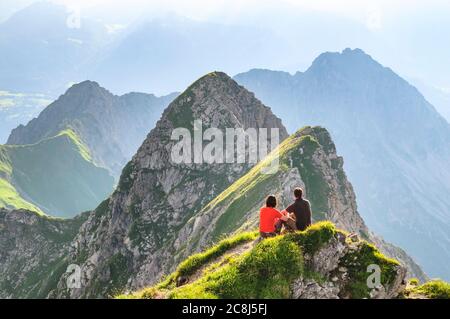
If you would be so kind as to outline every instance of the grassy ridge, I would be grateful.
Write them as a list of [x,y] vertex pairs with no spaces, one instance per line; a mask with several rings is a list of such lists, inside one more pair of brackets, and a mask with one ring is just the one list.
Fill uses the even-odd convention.
[[450,299],[450,283],[445,282],[441,280],[432,280],[422,285],[413,287],[406,290],[404,294],[406,298],[418,298],[439,299]]
[[[238,255],[227,255],[232,246],[228,244],[238,242],[251,234],[247,233],[236,235],[202,253],[193,255],[180,264],[179,268],[165,280],[159,284],[130,295],[120,295],[118,298],[213,298],[235,298],[239,299],[260,298],[290,298],[290,288],[293,281],[299,277],[326,280],[309,269],[303,261],[304,254],[312,255],[332,240],[339,233],[346,235],[341,231],[336,229],[332,223],[324,221],[314,224],[303,232],[297,232],[264,240],[249,250]],[[354,267],[349,272],[350,282],[358,284],[361,276],[367,277],[366,266],[373,263],[381,264],[385,275],[382,279],[382,284],[389,285],[393,280],[392,274],[398,266],[397,261],[386,258],[375,248],[362,241],[361,247],[358,251],[358,262],[354,261],[352,256],[345,256],[353,259],[344,265],[350,268]],[[201,267],[204,269],[199,278],[177,288],[177,280],[183,274],[188,276]],[[352,287],[345,288],[352,298],[360,298],[367,297],[369,292],[368,288],[363,292]],[[223,257],[220,261],[214,262],[219,254]]]
[[[72,130],[66,130],[61,132],[56,136],[32,145],[6,145],[0,147],[1,158],[0,171],[0,206],[11,208],[23,208],[42,213],[40,207],[55,216],[68,217],[80,212],[94,208],[103,199],[109,194],[113,186],[113,179],[105,169],[95,166],[91,160],[88,149]],[[23,193],[29,200],[24,199]]]
[[15,187],[11,182],[11,179],[13,170],[9,153],[10,148],[6,146],[0,145],[0,207],[15,209],[24,209],[36,212],[40,214],[44,214],[37,206],[26,200],[21,196]]

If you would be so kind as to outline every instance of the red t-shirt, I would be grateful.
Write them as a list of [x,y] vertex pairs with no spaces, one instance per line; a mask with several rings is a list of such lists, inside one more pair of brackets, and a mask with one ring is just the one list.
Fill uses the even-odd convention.
[[268,233],[275,232],[275,223],[278,219],[282,217],[282,215],[277,209],[270,207],[262,207],[260,210],[260,232],[264,232]]

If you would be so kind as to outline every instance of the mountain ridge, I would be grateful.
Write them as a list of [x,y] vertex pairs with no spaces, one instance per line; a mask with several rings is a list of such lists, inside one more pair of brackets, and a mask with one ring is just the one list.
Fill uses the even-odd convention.
[[0,145],[0,152],[2,153],[0,175],[1,181],[6,189],[0,196],[2,207],[31,209],[40,213],[46,213],[62,217],[68,217],[80,212],[92,209],[99,202],[111,192],[114,180],[105,169],[96,166],[92,161],[89,151],[72,130],[65,130],[55,136],[44,139],[34,144],[24,145]]

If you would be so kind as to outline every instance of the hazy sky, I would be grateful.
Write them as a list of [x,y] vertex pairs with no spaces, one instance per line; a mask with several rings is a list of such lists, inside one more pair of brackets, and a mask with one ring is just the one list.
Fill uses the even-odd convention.
[[[149,0],[51,0],[55,2],[65,4],[70,7],[79,6],[82,15],[94,17],[109,25],[124,26],[143,17],[153,17],[173,13],[193,19],[212,21],[216,23],[247,25],[268,29],[291,42],[293,58],[285,61],[276,61],[271,65],[264,65],[260,67],[277,68],[292,72],[305,69],[311,62],[314,57],[323,51],[340,51],[346,47],[360,47],[382,63],[392,68],[404,77],[418,79],[428,84],[450,92],[450,1],[442,0],[366,0],[245,0]],[[32,0],[0,0],[0,19],[5,19],[16,10],[36,1]]]

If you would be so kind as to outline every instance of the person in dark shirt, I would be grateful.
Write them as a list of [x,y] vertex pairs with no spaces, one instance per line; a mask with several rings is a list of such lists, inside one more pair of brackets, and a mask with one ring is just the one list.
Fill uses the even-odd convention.
[[294,191],[295,201],[291,205],[287,207],[285,211],[289,213],[293,213],[295,216],[297,229],[301,231],[305,230],[309,226],[311,225],[311,214],[312,216],[311,207],[309,201],[303,198],[303,190],[300,188],[295,188]]

